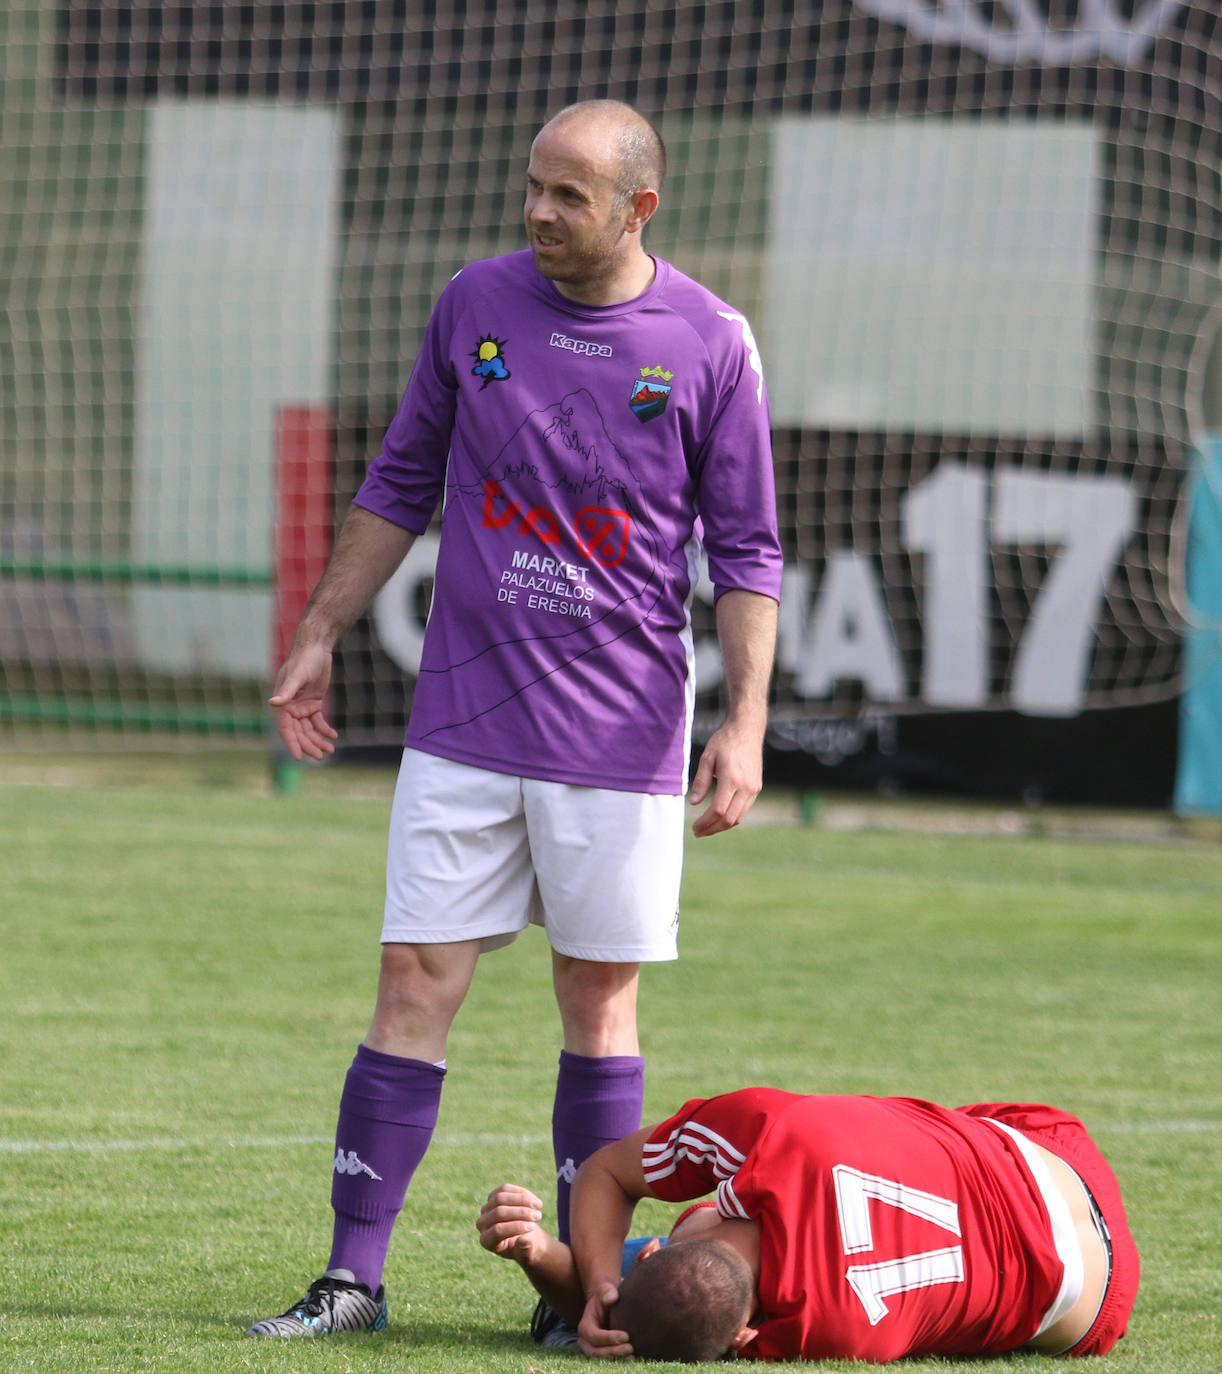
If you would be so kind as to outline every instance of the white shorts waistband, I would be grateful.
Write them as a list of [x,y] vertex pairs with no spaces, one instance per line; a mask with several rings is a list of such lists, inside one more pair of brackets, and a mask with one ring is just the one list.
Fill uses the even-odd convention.
[[1058,1294],[1045,1314],[1035,1335],[1041,1334],[1067,1313],[1082,1295],[1085,1278],[1085,1269],[1081,1246],[1069,1206],[1035,1145],[1020,1132],[1007,1124],[991,1118],[981,1118],[1013,1137],[1035,1180],[1049,1216],[1055,1248],[1063,1266],[1063,1278]]

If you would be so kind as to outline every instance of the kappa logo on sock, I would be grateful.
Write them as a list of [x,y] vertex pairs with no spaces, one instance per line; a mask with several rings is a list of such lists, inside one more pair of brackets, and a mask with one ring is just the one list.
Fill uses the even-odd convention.
[[355,1151],[350,1151],[346,1154],[342,1147],[338,1147],[332,1171],[337,1174],[355,1176],[363,1173],[376,1181],[382,1181],[381,1176],[377,1174],[366,1164],[359,1159]]
[[562,1181],[571,1185],[575,1179],[577,1167],[570,1156],[557,1171],[557,1181]]

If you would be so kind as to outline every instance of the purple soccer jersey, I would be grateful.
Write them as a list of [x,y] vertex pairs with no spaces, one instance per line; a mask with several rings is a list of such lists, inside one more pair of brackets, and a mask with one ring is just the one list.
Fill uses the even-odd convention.
[[661,259],[651,288],[630,302],[601,308],[569,302],[523,252],[472,264],[451,280],[434,309],[407,391],[356,499],[358,505],[419,534],[427,529],[445,488],[436,584],[407,736],[409,746],[464,763],[521,776],[640,792],[678,793],[684,790],[694,695],[690,603],[699,563],[698,519],[716,593],[739,588],[778,598],[781,577],[766,393],[758,351],[746,320]]

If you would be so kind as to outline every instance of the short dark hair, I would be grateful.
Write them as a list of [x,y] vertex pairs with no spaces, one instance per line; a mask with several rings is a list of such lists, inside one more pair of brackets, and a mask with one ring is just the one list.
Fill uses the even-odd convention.
[[619,163],[615,192],[617,206],[625,206],[640,190],[651,189],[661,193],[667,172],[667,156],[664,141],[653,123],[633,107],[621,101],[604,99],[582,101],[562,108],[549,123],[577,116],[601,119],[617,126],[617,148]]
[[625,204],[641,190],[651,189],[661,193],[666,175],[666,149],[660,134],[650,122],[641,117],[639,122],[626,122],[619,137],[620,173],[617,182],[617,196]]
[[754,1285],[749,1267],[740,1254],[723,1240],[699,1238],[671,1244],[636,1265],[620,1284],[619,1299],[611,1309],[607,1326],[627,1332],[637,1358],[690,1363],[721,1359],[752,1312]]

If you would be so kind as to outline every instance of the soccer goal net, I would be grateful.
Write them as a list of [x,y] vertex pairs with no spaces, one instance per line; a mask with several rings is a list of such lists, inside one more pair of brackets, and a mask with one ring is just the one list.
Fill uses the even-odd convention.
[[[907,719],[970,715],[1065,719],[1173,702],[1182,690],[1181,641],[1194,612],[1184,584],[1186,493],[1208,421],[1222,241],[1215,6],[1206,0],[842,1],[793,5],[602,0],[221,4],[11,3],[0,13],[0,251],[7,308],[0,320],[0,725],[16,743],[157,736],[213,739],[265,733],[267,680],[341,516],[398,403],[435,294],[466,260],[519,248],[522,176],[532,134],[564,102],[600,95],[628,100],[656,119],[670,149],[671,177],[648,244],[752,319],[769,383],[786,572],[771,746],[824,767]],[[342,647],[333,704],[348,745],[391,745],[401,738],[430,590],[432,544],[426,538]],[[723,704],[711,608],[697,598],[698,726],[708,729]]]

